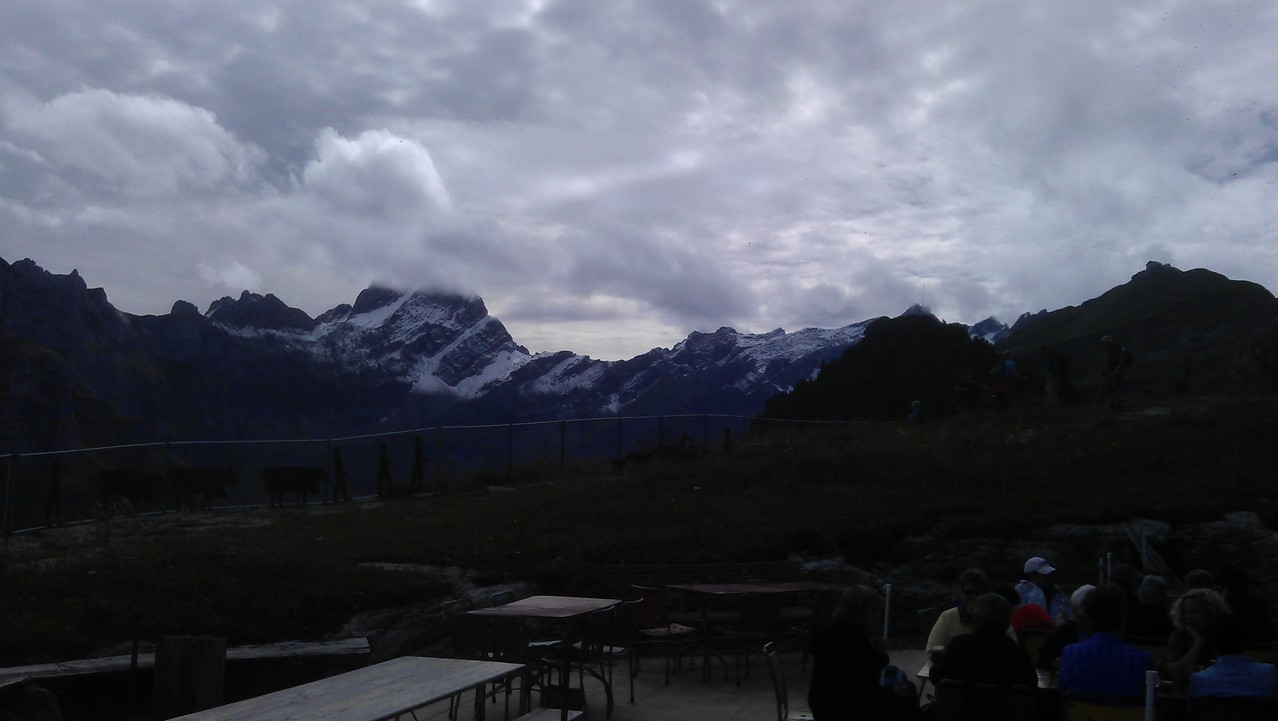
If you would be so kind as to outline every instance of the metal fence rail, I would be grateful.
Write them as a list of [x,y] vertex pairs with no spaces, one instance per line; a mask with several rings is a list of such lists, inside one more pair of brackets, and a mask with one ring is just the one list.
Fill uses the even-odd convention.
[[[611,462],[614,471],[656,457],[719,451],[725,441],[740,438],[751,424],[847,425],[837,421],[796,421],[721,414],[606,417],[521,423],[435,427],[322,439],[226,440],[173,441],[9,454],[3,458],[0,524],[4,536],[54,525],[88,521],[125,513],[158,513],[180,510],[183,501],[166,481],[174,468],[226,469],[238,481],[225,487],[225,495],[211,499],[213,508],[224,509],[264,506],[268,502],[260,471],[273,465],[321,469],[327,480],[308,503],[326,503],[334,501],[334,449],[341,449],[348,495],[354,499],[373,497],[388,489],[378,481],[383,472],[381,457],[385,445],[391,494],[495,484],[531,483],[560,477],[572,469]],[[104,469],[123,470],[155,481],[150,493],[107,497],[97,475]]]

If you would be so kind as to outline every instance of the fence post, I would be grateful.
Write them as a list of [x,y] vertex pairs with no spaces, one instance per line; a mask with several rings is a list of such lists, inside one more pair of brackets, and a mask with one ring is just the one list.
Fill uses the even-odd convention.
[[13,483],[13,471],[17,461],[18,454],[10,454],[6,460],[6,473],[4,502],[3,513],[0,517],[0,523],[3,527],[3,535],[6,540],[12,535],[11,522],[11,510],[13,491],[12,487]]
[[333,439],[328,437],[325,441],[325,456],[319,467],[325,468],[325,485],[327,485],[331,475],[327,472],[331,467],[334,477],[331,479],[334,485],[332,489],[325,488],[323,492],[322,505],[327,505],[331,500],[336,503],[336,469],[333,465]]
[[657,418],[658,429],[657,438],[657,448],[659,449],[664,446],[664,415],[659,415]]
[[616,420],[616,459],[620,461],[623,457],[622,448],[622,417],[619,415]]
[[560,420],[559,459],[559,466],[560,476],[564,475],[566,468],[566,420]]
[[437,490],[443,490],[447,488],[447,484],[443,474],[444,469],[443,456],[444,443],[443,442],[443,426],[436,426],[435,453],[435,474]]
[[507,425],[507,440],[506,479],[507,485],[511,485],[513,481],[513,456],[514,434],[514,423]]

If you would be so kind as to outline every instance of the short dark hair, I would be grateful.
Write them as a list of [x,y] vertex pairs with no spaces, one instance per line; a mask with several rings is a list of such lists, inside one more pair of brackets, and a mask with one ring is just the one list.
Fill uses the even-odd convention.
[[964,583],[973,583],[978,584],[985,589],[989,589],[991,584],[990,578],[982,568],[972,567],[965,570],[960,574],[959,580],[960,586]]
[[1011,606],[1007,598],[998,593],[988,593],[980,595],[975,601],[972,612],[973,617],[978,627],[982,629],[994,629],[1001,632],[1006,629],[1010,621],[1011,611]]
[[1125,619],[1126,609],[1126,593],[1122,587],[1116,584],[1110,583],[1100,586],[1088,593],[1083,603],[1085,613],[1096,631],[1111,633],[1115,633],[1121,630]]

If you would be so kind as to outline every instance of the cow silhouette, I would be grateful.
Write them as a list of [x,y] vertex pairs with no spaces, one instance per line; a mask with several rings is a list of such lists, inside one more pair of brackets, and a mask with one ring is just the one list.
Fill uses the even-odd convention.
[[201,497],[200,510],[211,511],[214,498],[225,498],[227,494],[226,486],[238,484],[238,480],[233,470],[228,468],[206,467],[175,467],[169,469],[166,474],[174,495],[177,511],[181,511],[184,501],[190,511],[196,510],[194,501],[197,495]]
[[104,508],[108,508],[126,501],[128,508],[128,515],[134,515],[138,509],[154,507],[157,497],[165,487],[164,474],[133,469],[117,469],[105,468],[97,471],[95,479],[101,501]]
[[328,482],[327,472],[322,467],[288,466],[264,467],[260,473],[268,493],[269,506],[283,506],[285,494],[291,492],[296,493],[296,505],[301,506],[305,504],[307,495],[311,493],[320,493],[322,486]]

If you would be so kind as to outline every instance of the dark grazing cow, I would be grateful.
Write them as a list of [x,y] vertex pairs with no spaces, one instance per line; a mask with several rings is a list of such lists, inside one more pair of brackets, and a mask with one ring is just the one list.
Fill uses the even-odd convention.
[[285,466],[263,468],[261,474],[268,493],[270,506],[284,506],[284,495],[289,492],[296,492],[297,506],[305,505],[307,493],[320,493],[322,486],[328,482],[326,469],[319,467]]
[[131,469],[115,469],[105,468],[97,471],[96,482],[102,504],[106,508],[122,501],[128,501],[128,515],[133,515],[138,509],[155,505],[156,498],[164,490],[165,480],[163,474],[156,472],[149,472]]
[[181,511],[184,500],[190,511],[196,510],[194,500],[198,494],[201,498],[201,510],[211,511],[214,498],[225,498],[227,494],[226,486],[238,484],[238,480],[233,470],[228,468],[204,467],[175,467],[168,470],[167,477],[175,497],[177,511]]

